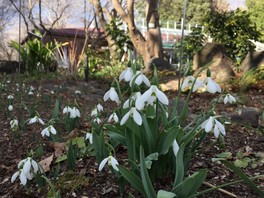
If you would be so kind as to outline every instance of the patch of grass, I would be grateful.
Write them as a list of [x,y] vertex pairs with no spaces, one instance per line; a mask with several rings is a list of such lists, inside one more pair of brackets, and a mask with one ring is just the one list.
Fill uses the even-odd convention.
[[75,191],[79,189],[84,188],[89,186],[89,178],[83,175],[80,175],[73,171],[68,171],[64,173],[64,175],[59,178],[55,185],[58,189],[65,190]]

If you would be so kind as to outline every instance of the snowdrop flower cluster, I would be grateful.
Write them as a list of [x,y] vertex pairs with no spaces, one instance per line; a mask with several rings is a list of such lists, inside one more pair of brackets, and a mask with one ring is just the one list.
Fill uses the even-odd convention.
[[[206,90],[211,93],[215,93],[217,92],[221,93],[221,88],[216,82],[211,79],[211,77],[207,77],[203,80],[205,81],[201,81],[197,79],[195,80],[196,79],[192,76],[188,76],[184,81],[181,86],[181,90],[183,91],[187,89],[190,89],[192,86],[193,85],[193,92],[197,91],[199,88],[203,88],[204,86],[205,90]],[[192,84],[194,83],[194,85]]]
[[56,129],[51,125],[49,126],[44,129],[43,129],[41,133],[42,137],[46,136],[49,137],[51,132],[53,135],[56,135],[57,133]]
[[91,113],[91,117],[95,118],[92,120],[98,124],[100,124],[102,122],[100,118],[98,116],[99,113],[103,111],[103,106],[100,104],[99,103],[96,107],[96,108],[93,109]]
[[80,115],[80,111],[75,107],[72,108],[68,106],[66,106],[65,108],[64,106],[63,113],[64,114],[69,114],[70,116],[70,118],[82,117]]
[[40,118],[38,116],[34,116],[36,117],[31,118],[28,123],[28,124],[39,123],[43,125],[44,125],[44,121]]
[[114,87],[111,87],[105,94],[103,98],[104,101],[107,101],[109,98],[111,101],[115,101],[118,105],[120,102],[120,101],[117,93]]
[[235,97],[230,94],[227,94],[224,99],[224,104],[227,104],[229,101],[230,104],[235,103],[236,103],[236,101]]
[[216,120],[214,116],[210,116],[209,119],[205,120],[201,125],[201,129],[202,127],[207,133],[213,130],[214,134],[214,135],[217,139],[221,133],[224,137],[226,134],[226,132],[224,127],[223,124],[222,124],[217,120]]
[[99,171],[101,171],[103,169],[107,162],[108,162],[108,165],[113,167],[116,171],[119,171],[118,167],[116,166],[119,165],[118,161],[112,156],[108,156],[108,157],[102,160],[99,166]]
[[34,175],[39,169],[37,162],[35,161],[30,157],[29,157],[25,159],[24,159],[19,162],[18,167],[19,171],[16,172],[11,178],[11,182],[14,182],[19,175],[19,178],[22,185],[26,185],[27,181],[28,180],[32,180],[34,176]]

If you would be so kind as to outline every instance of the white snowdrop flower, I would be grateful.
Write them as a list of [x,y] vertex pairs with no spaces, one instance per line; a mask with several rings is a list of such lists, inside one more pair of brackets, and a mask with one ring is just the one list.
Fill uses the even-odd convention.
[[131,67],[127,67],[120,75],[119,77],[119,81],[125,80],[123,81],[129,82],[132,78],[134,74],[133,73],[133,69],[132,71]]
[[34,91],[36,89],[31,85],[29,88],[30,91]]
[[11,178],[11,182],[14,182],[19,175],[19,178],[22,185],[26,185],[27,181],[33,179],[34,175],[35,172],[36,174],[39,169],[37,162],[35,161],[30,157],[27,158],[22,160],[18,163],[18,167],[19,171],[16,172]]
[[151,85],[151,87],[144,93],[143,93],[141,97],[137,98],[136,103],[136,107],[139,108],[142,106],[144,106],[145,102],[148,102],[150,105],[156,99],[158,99],[158,101],[165,105],[168,105],[169,103],[167,96],[161,91],[160,91],[156,85]]
[[13,95],[9,95],[8,94],[7,99],[12,100],[14,99]]
[[81,91],[80,90],[76,90],[75,93],[77,95],[81,95]]
[[11,83],[11,80],[7,80],[7,82],[6,80],[7,84]]
[[211,93],[215,93],[217,92],[221,93],[221,88],[216,82],[211,79],[211,77],[206,77],[205,81],[204,79],[204,84],[206,88],[207,91]]
[[136,73],[132,78],[130,81],[130,88],[132,85],[132,83],[134,83],[138,85],[141,85],[143,81],[148,87],[150,87],[150,83],[147,77],[140,71],[136,71]]
[[111,114],[108,119],[108,122],[112,122],[113,120],[116,124],[119,120],[118,117],[115,112]]
[[99,171],[101,171],[104,167],[108,161],[108,165],[113,167],[116,171],[119,171],[118,167],[116,166],[119,165],[118,161],[112,156],[110,156],[102,160],[99,166]]
[[172,146],[173,148],[174,155],[177,156],[179,150],[179,146],[176,140],[176,138],[173,142]]
[[87,140],[88,139],[90,144],[93,144],[93,134],[91,133],[86,133],[86,135],[85,139]]
[[50,91],[51,94],[53,95],[55,92],[54,91]]
[[80,115],[80,111],[75,107],[73,107],[70,112],[70,118],[82,117]]
[[46,136],[49,137],[51,132],[53,135],[56,135],[57,133],[56,129],[51,125],[49,126],[44,129],[43,129],[41,133],[42,137]]
[[65,106],[63,110],[63,114],[70,113],[72,109],[71,107],[67,106]]
[[114,87],[111,87],[105,94],[103,98],[105,102],[106,101],[109,99],[112,101],[114,101],[118,104],[120,103],[118,95]]
[[98,104],[97,107],[98,112],[102,112],[103,110],[103,106],[100,104]]
[[227,104],[229,101],[230,104],[235,103],[236,103],[236,101],[235,97],[230,94],[227,94],[224,99],[224,104]]
[[[131,107],[134,101],[138,100],[136,99],[138,98],[142,95],[141,94],[140,92],[137,92],[135,93],[128,99],[124,102],[123,107],[125,109]],[[137,109],[140,109],[138,110],[143,109],[144,106],[140,108]]]
[[33,91],[29,91],[28,94],[29,95],[31,96],[34,95]]
[[91,117],[96,117],[98,115],[98,111],[96,107],[95,109],[93,109],[91,113]]
[[201,126],[207,133],[213,130],[214,127],[214,134],[217,139],[219,136],[219,134],[221,134],[225,136],[226,134],[226,132],[224,126],[212,116],[211,116],[201,124]]
[[18,120],[16,119],[14,119],[10,121],[10,125],[12,130],[13,130],[17,129],[18,125]]
[[129,117],[133,117],[133,118],[136,123],[136,124],[141,125],[142,123],[142,119],[139,113],[135,107],[132,107],[124,116],[121,120],[120,125],[124,125],[128,119]]
[[34,116],[36,117],[31,118],[28,123],[28,124],[32,124],[37,122],[43,125],[44,125],[44,121],[40,118],[38,116]]
[[101,119],[97,117],[92,120],[98,124],[98,125],[102,123]]
[[194,82],[195,81],[195,84],[194,84],[192,92],[194,92],[198,90],[199,88],[203,86],[203,84],[200,80],[196,79],[196,82],[195,79],[193,76],[189,76],[186,78],[185,79],[181,86],[181,90],[183,91],[187,89],[190,89],[192,86]]
[[9,105],[8,108],[9,111],[13,111],[13,106],[11,105]]

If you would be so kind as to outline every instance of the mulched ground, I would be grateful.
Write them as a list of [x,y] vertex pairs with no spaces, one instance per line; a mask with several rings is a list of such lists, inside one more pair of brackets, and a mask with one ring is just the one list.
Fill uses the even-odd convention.
[[[223,143],[215,139],[212,134],[208,136],[199,153],[194,159],[190,165],[189,174],[201,168],[209,169],[206,182],[213,185],[218,185],[238,179],[230,170],[217,162],[213,163],[211,159],[221,152],[228,151],[232,153],[231,162],[237,159],[236,154],[240,151],[244,157],[248,157],[256,162],[256,167],[248,166],[242,170],[249,176],[255,176],[260,174],[264,174],[264,139],[261,130],[263,131],[263,120],[260,120],[260,127],[256,129],[237,124],[231,124],[228,129]],[[27,189],[20,185],[18,179],[13,183],[10,182],[10,178],[17,170],[17,165],[20,160],[25,158],[30,150],[36,151],[41,142],[43,145],[43,159],[55,153],[54,146],[48,139],[42,138],[40,133],[43,128],[38,125],[27,125],[24,131],[17,134],[13,134],[10,129],[8,116],[5,112],[6,97],[11,92],[9,88],[5,91],[1,92],[0,131],[0,197],[48,197],[44,192],[39,192],[33,181]],[[29,98],[24,97],[25,105],[34,104],[42,118],[50,119],[50,110],[54,108],[56,98],[63,98],[64,104],[74,102],[74,99],[79,104],[83,112],[89,112],[101,101],[104,94],[109,87],[110,83],[108,81],[94,80],[87,82],[72,80],[52,80],[39,82],[41,81],[29,82],[35,89],[33,97]],[[95,161],[94,157],[85,156],[77,160],[77,167],[76,171],[72,173],[66,170],[68,165],[65,161],[61,163],[61,172],[60,177],[68,175],[67,179],[64,183],[58,184],[54,187],[62,189],[62,197],[120,197],[116,180],[109,171],[98,172],[98,166]],[[237,90],[231,90],[231,92],[235,92],[237,96],[246,98],[241,105],[255,107],[263,111],[264,107],[264,83],[252,88],[242,93]],[[216,96],[206,93],[193,94],[189,107],[193,113],[198,113],[209,107],[209,103]],[[245,183],[240,183],[233,186],[225,187],[225,190],[241,198],[247,197],[252,198],[259,197]],[[84,136],[84,132],[88,131],[90,126],[88,121],[83,120],[77,131],[67,134],[63,133],[62,138],[77,136]],[[19,100],[15,99],[14,106],[14,114],[19,118],[29,119],[28,112],[23,108],[19,113],[17,109]],[[237,105],[219,105],[216,112],[228,112],[236,110],[239,106]],[[215,191],[202,196],[207,198],[212,197],[216,198],[233,196],[219,191]],[[155,184],[160,188],[168,189],[171,178],[167,178]],[[127,157],[124,148],[120,148],[117,153],[118,160]],[[260,188],[264,190],[264,179],[253,180]],[[172,91],[167,93],[169,98],[173,98],[177,93]],[[74,92],[78,89],[82,92],[81,96],[76,96]],[[128,186],[125,192],[134,192]],[[112,103],[107,103],[103,105],[111,108]],[[13,80],[8,86],[15,88]],[[207,185],[203,185],[201,191],[209,187]],[[53,160],[51,167],[55,167],[56,165]],[[257,154],[262,155],[263,159],[257,157]],[[82,178],[82,182],[75,179]],[[42,94],[37,96],[37,92]],[[50,93],[55,90],[54,94]],[[53,174],[47,173],[48,176]],[[34,101],[34,97],[38,98]],[[126,193],[123,197],[127,197]]]

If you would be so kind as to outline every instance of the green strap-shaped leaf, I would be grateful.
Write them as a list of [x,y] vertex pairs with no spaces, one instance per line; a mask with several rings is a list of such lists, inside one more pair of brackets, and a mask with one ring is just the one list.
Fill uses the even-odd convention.
[[138,191],[143,195],[144,195],[145,198],[146,196],[144,189],[143,184],[140,178],[133,172],[122,166],[118,166],[119,171],[122,176],[129,182],[134,189]]
[[175,194],[174,193],[162,190],[159,190],[157,196],[157,198],[173,198],[177,195]]
[[156,198],[156,194],[150,179],[147,168],[146,169],[145,160],[144,151],[142,146],[140,146],[140,169],[141,177],[144,188],[145,191],[148,198]]
[[184,142],[180,147],[178,153],[176,157],[176,165],[175,178],[174,182],[173,187],[174,188],[181,183],[184,177],[184,162],[183,157],[185,145]]
[[196,192],[200,187],[204,181],[206,177],[206,171],[207,170],[203,169],[198,172],[197,172],[190,176],[184,179],[185,180],[181,183],[175,188],[171,191],[177,194],[177,196],[182,198],[189,197],[194,194],[196,193]]

